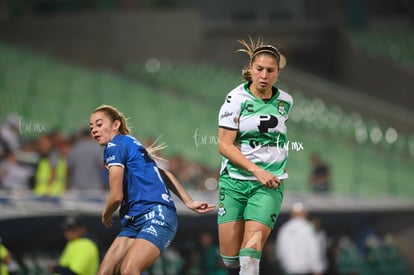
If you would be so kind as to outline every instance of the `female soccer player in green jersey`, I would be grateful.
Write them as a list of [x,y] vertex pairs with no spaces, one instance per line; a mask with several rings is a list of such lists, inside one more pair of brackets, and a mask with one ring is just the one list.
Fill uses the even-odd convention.
[[250,57],[249,64],[242,72],[245,82],[241,84],[228,93],[219,113],[218,124],[218,148],[223,157],[219,182],[218,215],[218,226],[220,249],[223,261],[228,268],[240,268],[240,274],[259,274],[259,264],[263,247],[273,228],[281,208],[284,186],[283,179],[287,178],[285,171],[287,159],[287,133],[286,122],[294,100],[290,95],[274,86],[277,81],[280,71],[286,65],[286,60],[276,47],[264,43],[261,38],[254,42],[251,38],[249,43],[243,40],[239,41],[244,47],[238,51],[247,53]]

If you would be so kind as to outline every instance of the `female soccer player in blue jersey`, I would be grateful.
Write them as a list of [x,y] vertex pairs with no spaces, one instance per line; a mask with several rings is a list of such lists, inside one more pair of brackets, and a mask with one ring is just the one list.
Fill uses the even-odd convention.
[[158,168],[151,155],[137,139],[131,136],[124,115],[112,106],[104,105],[94,110],[90,118],[90,128],[92,136],[100,145],[105,146],[104,155],[104,163],[109,172],[109,195],[102,216],[102,222],[106,227],[111,227],[113,223],[112,215],[119,207],[122,228],[119,234],[115,239],[106,254],[100,266],[98,275],[128,274],[139,274],[153,263],[172,241],[177,229],[177,217],[175,205],[171,198],[169,188],[179,197],[188,208],[199,213],[205,213],[214,209],[216,205],[211,205],[206,202],[194,201],[170,172]]
[[224,264],[230,268],[240,268],[240,275],[252,275],[259,274],[259,264],[263,247],[273,228],[280,211],[283,197],[283,179],[287,177],[285,170],[287,158],[287,150],[286,123],[293,101],[292,97],[287,93],[273,86],[277,81],[280,71],[285,65],[286,60],[276,47],[264,43],[262,39],[255,41],[251,39],[249,44],[245,41],[240,41],[244,48],[239,51],[249,54],[249,64],[243,72],[244,82],[228,93],[219,113],[218,148],[223,157],[219,183],[218,214],[218,225],[220,249]]

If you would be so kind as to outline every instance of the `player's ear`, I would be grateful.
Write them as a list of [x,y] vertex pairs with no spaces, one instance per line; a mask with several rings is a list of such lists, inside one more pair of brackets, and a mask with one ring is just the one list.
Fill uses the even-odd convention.
[[113,130],[119,130],[121,123],[119,120],[115,120],[113,124]]

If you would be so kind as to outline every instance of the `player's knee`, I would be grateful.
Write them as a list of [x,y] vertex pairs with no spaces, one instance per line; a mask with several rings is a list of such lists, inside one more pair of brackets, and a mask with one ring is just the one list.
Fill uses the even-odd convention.
[[108,266],[105,261],[103,262],[102,262],[99,268],[97,275],[108,275],[112,274],[119,273],[119,269],[118,272],[116,271],[114,267]]
[[221,255],[222,259],[223,262],[226,267],[230,269],[234,269],[240,267],[240,265],[239,256],[227,256]]
[[134,267],[130,265],[128,265],[122,264],[120,270],[120,274],[123,275],[130,275],[137,274],[138,271],[138,274],[141,274],[141,269],[137,270],[136,267]]

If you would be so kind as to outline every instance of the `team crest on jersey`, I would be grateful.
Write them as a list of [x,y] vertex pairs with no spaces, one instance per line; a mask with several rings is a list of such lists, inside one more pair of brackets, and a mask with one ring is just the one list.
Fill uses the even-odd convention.
[[109,148],[117,145],[115,144],[110,142],[107,144],[107,148]]
[[219,206],[218,213],[219,216],[224,216],[226,213],[226,211],[224,207],[224,204],[221,203]]
[[278,111],[281,115],[285,115],[286,113],[285,106],[283,102],[279,102],[278,105]]

